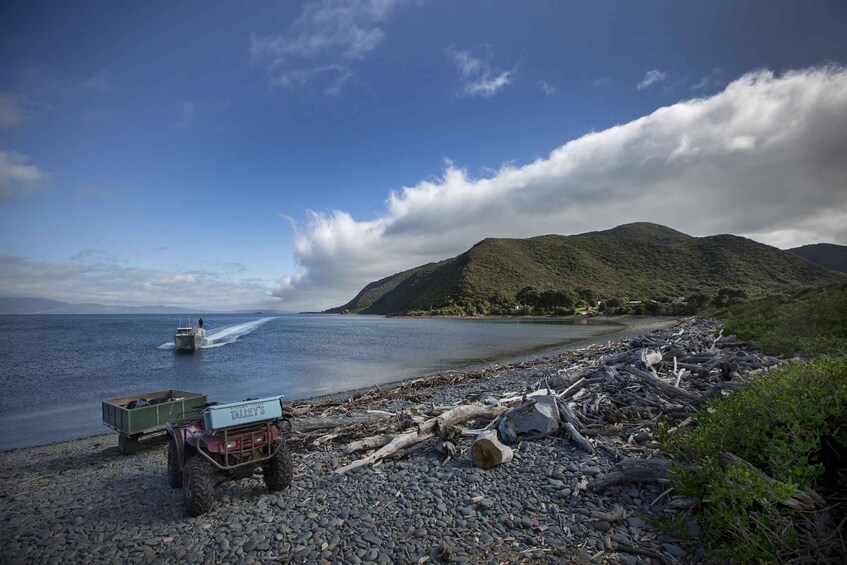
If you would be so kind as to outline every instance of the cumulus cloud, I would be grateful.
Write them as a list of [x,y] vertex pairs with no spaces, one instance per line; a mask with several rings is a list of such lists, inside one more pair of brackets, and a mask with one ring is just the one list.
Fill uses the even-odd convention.
[[29,163],[28,157],[19,153],[0,150],[0,204],[4,203],[17,198],[23,198],[44,187],[44,182],[49,175],[38,167]]
[[459,253],[485,237],[524,237],[548,233],[568,234],[600,229],[631,221],[654,221],[696,236],[731,232],[786,247],[822,240],[847,244],[847,70],[840,66],[799,70],[778,76],[766,70],[745,74],[711,97],[680,102],[628,123],[584,135],[552,151],[547,157],[522,166],[506,165],[487,178],[474,178],[461,169],[449,164],[441,177],[390,193],[385,213],[371,220],[355,220],[347,211],[311,212],[303,225],[295,225],[295,252],[301,271],[280,280],[274,292],[291,308],[321,308],[345,303],[366,283],[425,262],[441,260]]
[[476,57],[467,50],[459,50],[449,47],[446,52],[453,60],[462,83],[462,95],[469,97],[477,96],[486,97],[493,96],[497,91],[511,83],[511,72],[494,69],[491,64]]
[[364,58],[379,46],[385,39],[384,24],[396,9],[408,3],[408,0],[314,0],[305,4],[300,15],[289,27],[285,33],[269,36],[251,35],[251,53],[255,60],[265,64],[271,86],[293,87],[320,79],[324,80],[326,93],[335,94],[354,77],[353,63]]
[[280,306],[279,301],[271,296],[271,285],[266,281],[251,279],[234,280],[207,271],[174,272],[128,267],[108,263],[87,261],[103,253],[98,250],[83,250],[69,263],[45,263],[14,255],[0,254],[0,288],[5,296],[49,298],[75,303],[91,302],[112,305],[118,304],[131,306],[154,305],[178,306],[220,310],[247,308],[273,309]]
[[640,83],[636,86],[637,90],[642,90],[649,87],[654,84],[663,81],[667,78],[665,73],[656,69],[648,71],[645,76]]

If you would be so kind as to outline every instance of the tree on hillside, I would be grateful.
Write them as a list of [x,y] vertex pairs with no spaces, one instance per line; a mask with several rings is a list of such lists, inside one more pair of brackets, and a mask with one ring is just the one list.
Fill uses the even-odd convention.
[[744,290],[728,288],[721,288],[714,300],[714,305],[718,307],[725,307],[737,304],[747,299],[747,295]]

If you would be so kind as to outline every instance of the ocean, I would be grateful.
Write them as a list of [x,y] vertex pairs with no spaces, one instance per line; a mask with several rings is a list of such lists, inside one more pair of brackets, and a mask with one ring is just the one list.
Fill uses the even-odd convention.
[[621,326],[608,324],[497,319],[483,320],[386,318],[377,316],[301,315],[203,315],[210,346],[194,352],[174,352],[172,336],[180,317],[173,315],[0,315],[0,451],[109,432],[101,422],[101,400],[167,389],[206,393],[210,401],[231,402],[246,398],[279,395],[295,399],[388,383],[449,369],[456,369],[530,355],[617,331]]

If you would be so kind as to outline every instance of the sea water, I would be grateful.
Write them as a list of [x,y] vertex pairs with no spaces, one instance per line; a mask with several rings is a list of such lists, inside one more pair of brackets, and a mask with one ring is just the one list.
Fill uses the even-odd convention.
[[205,393],[211,401],[229,402],[278,394],[294,399],[378,385],[449,369],[458,369],[532,354],[616,331],[619,325],[495,319],[481,320],[387,318],[375,316],[308,315],[256,315],[203,315],[208,345],[194,352],[174,352],[172,335],[180,320],[175,315],[0,315],[0,450],[30,446],[110,431],[101,423],[101,400],[168,389]]

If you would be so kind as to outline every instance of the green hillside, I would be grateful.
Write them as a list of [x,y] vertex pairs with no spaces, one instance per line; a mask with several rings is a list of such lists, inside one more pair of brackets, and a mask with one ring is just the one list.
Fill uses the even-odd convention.
[[842,272],[847,273],[847,246],[825,243],[818,243],[790,249],[788,251],[815,263],[819,264],[830,269]]
[[703,294],[715,296],[721,288],[737,289],[752,297],[801,285],[818,284],[843,280],[839,275],[793,254],[737,236],[725,235],[696,238],[657,224],[636,223],[619,226],[610,230],[571,236],[548,235],[526,239],[485,239],[455,258],[418,267],[369,284],[350,302],[329,312],[349,311],[359,313],[386,314],[436,310],[459,306],[465,311],[485,311],[484,304],[515,304],[523,288],[531,287],[539,292],[555,291],[579,298],[607,300],[624,297],[634,301]]

